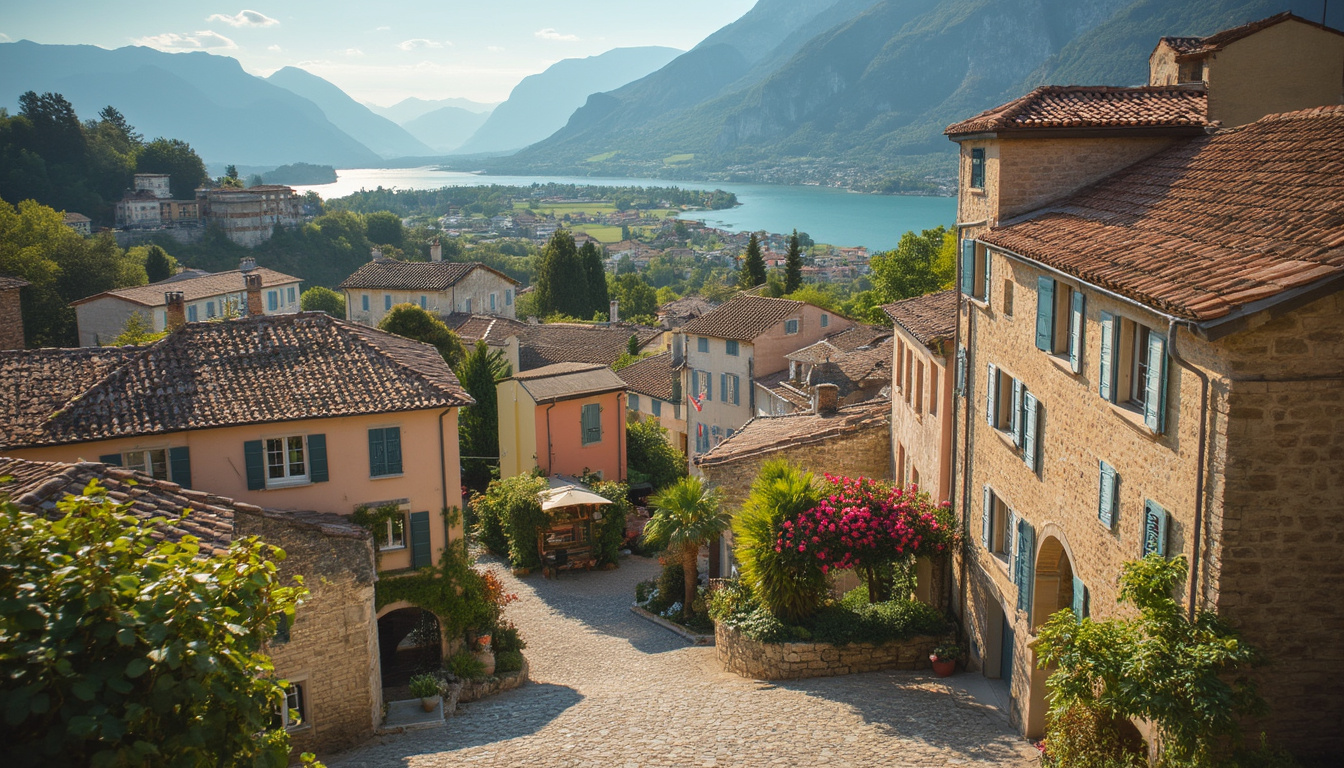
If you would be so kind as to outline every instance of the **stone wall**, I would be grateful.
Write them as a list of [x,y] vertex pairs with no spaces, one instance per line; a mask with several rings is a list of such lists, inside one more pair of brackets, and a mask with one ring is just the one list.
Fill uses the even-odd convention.
[[24,327],[21,308],[21,289],[0,290],[0,349],[25,349]]
[[856,643],[837,646],[825,643],[763,643],[752,640],[718,622],[715,633],[716,655],[723,667],[745,677],[764,680],[796,679],[833,676],[893,669],[909,670],[931,668],[929,655],[945,639],[928,636],[918,636],[905,640],[880,644]]
[[311,594],[297,610],[287,641],[277,640],[267,647],[278,677],[304,686],[304,723],[290,731],[294,752],[315,751],[321,755],[351,746],[371,736],[383,716],[374,598],[375,569],[371,539],[367,533],[329,514],[264,512],[237,515],[234,532],[240,536],[255,535],[284,550],[287,556],[278,566],[283,582],[300,575]]

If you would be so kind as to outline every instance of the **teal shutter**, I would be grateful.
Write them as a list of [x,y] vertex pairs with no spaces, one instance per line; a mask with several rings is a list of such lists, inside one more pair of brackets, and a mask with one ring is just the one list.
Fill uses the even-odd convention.
[[1073,612],[1077,621],[1081,622],[1088,614],[1087,588],[1075,573],[1072,580],[1072,588],[1073,592],[1072,607]]
[[1145,500],[1144,521],[1144,534],[1142,555],[1157,554],[1165,558],[1167,547],[1168,517],[1166,511],[1158,504],[1150,500]]
[[1036,346],[1043,351],[1053,352],[1054,346],[1054,297],[1055,281],[1051,278],[1040,276],[1038,280],[1036,330]]
[[368,429],[368,439],[370,470],[370,477],[376,477],[388,474],[386,467],[386,459],[384,435],[384,429]]
[[601,442],[601,408],[599,404],[590,404],[583,405],[581,412],[581,425],[582,435],[581,440],[583,445]]
[[968,296],[974,295],[974,266],[975,244],[974,239],[962,239],[961,244],[962,248],[960,288],[962,293]]
[[190,489],[192,485],[191,468],[189,447],[185,446],[169,448],[170,479],[183,488]]
[[248,490],[261,490],[266,488],[263,445],[261,440],[244,442],[245,471]]
[[1165,353],[1166,338],[1150,332],[1148,344],[1148,364],[1145,383],[1144,421],[1148,428],[1162,434],[1165,430],[1167,375],[1167,357]]
[[699,398],[700,392],[698,371],[691,369],[690,372],[690,390],[689,395],[693,398]]
[[98,460],[104,464],[111,466],[123,466],[122,455],[118,453],[101,455]]
[[967,354],[966,348],[963,346],[958,348],[956,364],[956,394],[960,396],[965,394],[966,390]]
[[412,568],[419,569],[433,564],[430,530],[429,513],[425,511],[410,513],[410,542],[412,558]]
[[991,253],[987,246],[984,250],[983,261],[983,274],[982,295],[985,302],[989,305],[991,296],[990,289],[991,265]]
[[721,397],[725,404],[729,402],[730,398],[729,395],[728,376],[725,372],[720,375],[720,387]]
[[1072,294],[1072,311],[1070,321],[1070,329],[1069,352],[1071,368],[1074,373],[1080,372],[1083,349],[1085,311],[1084,313],[1085,297],[1081,292],[1075,290]]
[[736,375],[732,375],[732,399],[734,405],[740,405],[740,378]]
[[1029,392],[1024,392],[1023,397],[1023,457],[1028,467],[1034,472],[1039,471],[1039,444],[1041,439],[1040,426],[1040,421],[1042,409],[1037,399]]
[[987,384],[986,417],[987,422],[992,426],[997,426],[997,408],[998,368],[993,364],[988,364],[987,369]]
[[401,474],[403,470],[399,427],[392,427],[384,429],[384,438],[387,461],[387,474]]
[[993,552],[993,523],[992,519],[993,503],[993,492],[987,484],[983,491],[982,534],[982,544],[987,551]]
[[1020,448],[1023,444],[1023,424],[1022,413],[1024,388],[1019,380],[1014,379],[1012,383],[1011,433],[1015,444]]
[[325,482],[329,481],[326,440],[324,434],[314,434],[307,437],[307,443],[309,455],[309,478],[311,482]]
[[712,373],[708,372],[705,372],[704,383],[704,401],[712,401],[713,397],[713,385],[712,387],[713,380]]
[[1030,615],[1034,585],[1034,527],[1024,519],[1019,519],[1017,523],[1017,548],[1014,563],[1015,581],[1018,587],[1017,607]]
[[1106,312],[1100,312],[1101,331],[1099,377],[1099,393],[1102,398],[1111,402],[1115,402],[1117,398],[1116,388],[1118,384],[1116,380],[1118,365],[1116,358],[1119,346],[1118,333],[1120,322],[1116,317]]
[[1100,521],[1109,528],[1113,528],[1117,506],[1118,477],[1113,467],[1104,461],[1100,461],[1100,483],[1098,516]]

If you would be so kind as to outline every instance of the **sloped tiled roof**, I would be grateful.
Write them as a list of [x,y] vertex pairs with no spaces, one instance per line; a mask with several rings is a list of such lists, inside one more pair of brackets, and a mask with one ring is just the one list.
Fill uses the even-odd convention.
[[314,312],[189,324],[148,347],[95,350],[20,350],[0,352],[0,445],[11,447],[65,444],[118,437],[303,419],[395,412],[463,405],[473,402],[436,350],[431,346]]
[[625,389],[625,383],[607,367],[599,364],[567,363],[559,363],[515,374],[512,378],[520,383],[536,402],[540,403]]
[[664,317],[675,326],[703,315],[713,310],[717,305],[699,296],[689,295],[664,304],[658,308],[657,315]]
[[888,328],[878,325],[862,324],[856,324],[840,332],[830,335],[824,340],[834,347],[845,352],[851,352],[872,346],[891,336],[893,332]]
[[1191,134],[1199,133],[1207,123],[1207,95],[1202,89],[1185,86],[1154,86],[1130,87],[1049,85],[1039,87],[1017,99],[950,126],[944,131],[947,136],[954,136],[991,132],[1045,129],[1128,128],[1165,128]]
[[339,285],[337,289],[364,289],[417,290],[436,292],[448,290],[477,269],[485,269],[516,285],[518,281],[480,262],[414,262],[391,259],[383,259],[365,263]]
[[791,381],[790,370],[787,369],[756,379],[755,384],[769,391],[781,399],[793,406],[795,410],[805,410],[811,407],[810,389],[805,384]]
[[457,333],[464,343],[473,344],[480,339],[493,346],[502,346],[509,335],[516,335],[529,324],[513,319],[499,316],[484,314],[453,313],[441,316],[446,325]]
[[626,351],[630,336],[635,335],[641,348],[659,339],[662,333],[660,329],[629,323],[605,324],[555,323],[533,324],[502,317],[454,313],[443,317],[445,324],[456,331],[465,343],[474,344],[478,339],[497,347],[503,346],[509,336],[517,336],[519,340],[520,370],[524,371],[563,362],[575,362],[610,366]]
[[740,294],[730,301],[687,323],[682,330],[688,334],[743,341],[751,341],[779,322],[799,314],[805,303],[800,301]]
[[1176,49],[1181,59],[1199,58],[1222,49],[1228,45],[1258,32],[1286,21],[1292,20],[1343,36],[1343,32],[1285,11],[1263,19],[1225,30],[1203,38],[1162,38]]
[[[201,276],[184,278],[180,275],[147,285],[111,290],[72,302],[72,306],[108,297],[118,298],[147,307],[165,306],[164,293],[169,290],[183,292],[185,301],[189,302],[226,294],[245,292],[244,274],[240,269]],[[288,275],[262,267],[258,267],[250,272],[261,276],[263,288],[302,282],[300,278]]]
[[1166,36],[1159,39],[1159,43],[1165,43],[1179,54],[1188,53],[1201,47],[1203,38],[1187,36]]
[[756,417],[748,421],[743,427],[710,451],[697,457],[695,461],[698,466],[704,467],[724,464],[764,455],[795,447],[823,442],[838,436],[873,429],[889,430],[891,405],[890,400],[883,398],[840,408],[833,414],[802,413],[773,417]]
[[22,278],[0,275],[0,291],[18,290],[31,284]]
[[617,375],[624,381],[630,391],[669,402],[674,402],[673,382],[677,375],[673,370],[671,353],[665,352],[636,362],[617,371]]
[[940,340],[953,338],[956,326],[957,293],[954,288],[907,299],[882,306],[882,310],[897,324],[914,336],[920,343],[929,346]]
[[1238,308],[1344,272],[1344,106],[1338,105],[1269,116],[1250,124],[1179,144],[1106,178],[1072,196],[986,233],[980,239],[1179,317],[1205,322],[1224,317]]

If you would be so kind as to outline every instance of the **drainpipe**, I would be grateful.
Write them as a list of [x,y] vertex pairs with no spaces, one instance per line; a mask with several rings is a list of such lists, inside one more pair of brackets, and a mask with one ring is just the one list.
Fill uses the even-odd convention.
[[[438,423],[440,458],[439,465],[441,476],[442,510],[449,509],[447,493],[447,471],[445,466],[446,458],[446,443],[443,418],[453,411],[451,407],[442,411],[438,418]],[[444,528],[445,545],[451,541],[447,520],[441,516]]]
[[1168,341],[1168,352],[1175,362],[1198,377],[1201,383],[1199,435],[1197,445],[1197,479],[1193,541],[1193,552],[1190,577],[1188,615],[1192,622],[1195,616],[1200,566],[1206,474],[1206,465],[1207,427],[1210,383],[1207,375],[1180,356],[1177,350],[1177,339],[1178,325],[1173,317],[1169,320]]
[[[967,344],[967,358],[964,371],[964,389],[960,398],[954,394],[952,420],[951,474],[949,485],[954,507],[962,512],[963,541],[970,542],[970,528],[968,502],[969,496],[969,486],[962,488],[960,502],[956,499],[958,474],[957,458],[958,436],[958,413],[961,409],[961,398],[965,397],[966,407],[963,416],[966,422],[965,432],[968,441],[967,450],[963,451],[962,462],[969,462],[969,428],[972,370],[969,354],[970,345]],[[961,291],[961,260],[959,253],[955,263],[954,288],[956,292],[956,320],[954,336],[953,363],[954,389],[955,390],[956,365],[961,347],[962,334],[961,321],[964,297]],[[960,568],[960,613],[964,625],[967,615],[968,591],[968,556],[963,550]],[[990,220],[984,219],[979,221],[958,223],[954,226],[959,234],[963,228],[987,224]],[[968,481],[969,472],[961,472],[963,485]],[[967,312],[969,327],[973,313]],[[968,339],[971,330],[968,326]]]
[[625,453],[624,447],[625,443],[625,437],[624,430],[619,428],[623,416],[626,412],[626,403],[627,393],[623,391],[618,393],[617,401],[618,407],[618,411],[616,415],[616,421],[618,428],[617,442],[618,460],[618,482],[626,482]]
[[557,403],[553,401],[546,409],[547,441],[547,462],[546,473],[548,476],[553,474],[553,456],[552,433],[550,413]]

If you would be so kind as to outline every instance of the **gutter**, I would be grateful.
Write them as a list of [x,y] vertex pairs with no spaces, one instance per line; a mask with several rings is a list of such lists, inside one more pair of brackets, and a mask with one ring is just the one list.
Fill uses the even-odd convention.
[[[448,510],[447,483],[447,471],[445,466],[446,458],[446,442],[443,422],[443,418],[452,412],[453,408],[449,407],[439,414],[438,420],[439,442],[440,458],[439,465],[441,477],[442,510]],[[447,518],[441,515],[444,528],[445,545],[451,541]]]
[[[972,385],[969,343],[964,373],[964,388],[961,396],[955,395],[955,379],[958,354],[961,347],[961,321],[964,296],[961,290],[961,270],[962,260],[959,252],[955,262],[954,287],[956,294],[956,319],[954,335],[953,364],[954,392],[952,418],[952,437],[951,475],[949,479],[949,487],[954,507],[961,509],[963,537],[968,544],[970,540],[969,501],[969,469],[961,472],[963,485],[961,496],[962,503],[958,505],[956,500],[958,475],[957,468],[958,424],[957,419],[962,397],[966,400],[964,419],[966,423],[965,432],[968,442],[962,457],[963,464],[969,464],[970,446],[970,405]],[[967,615],[968,599],[968,552],[963,548],[960,567],[960,615],[964,622]],[[963,228],[988,224],[989,218],[977,221],[954,223],[958,235]],[[972,313],[968,313],[968,327],[971,321]]]
[[546,473],[548,476],[552,474],[553,460],[553,453],[552,430],[550,417],[550,413],[557,403],[553,401],[546,407],[547,443],[547,462]]
[[1207,430],[1210,380],[1206,374],[1181,357],[1177,350],[1177,339],[1178,327],[1176,321],[1169,322],[1167,350],[1173,361],[1199,378],[1201,383],[1199,435],[1197,443],[1197,478],[1193,540],[1193,550],[1189,583],[1188,617],[1193,622],[1197,609],[1197,598],[1199,577],[1201,569],[1201,554],[1206,476]]

